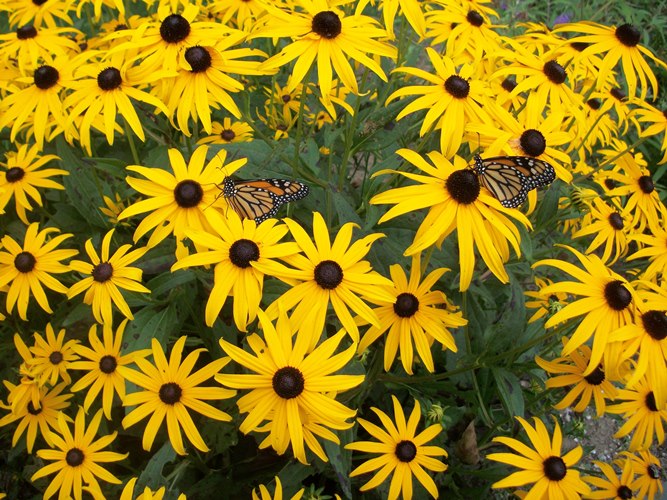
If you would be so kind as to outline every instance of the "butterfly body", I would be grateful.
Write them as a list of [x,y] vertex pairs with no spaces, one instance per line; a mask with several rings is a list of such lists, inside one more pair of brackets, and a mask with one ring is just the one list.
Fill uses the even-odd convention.
[[488,189],[506,208],[517,208],[525,202],[528,192],[534,189],[547,186],[556,179],[554,168],[547,162],[532,157],[520,156],[505,156],[482,159],[480,155],[474,155],[475,164],[473,169],[477,175],[481,185]]
[[242,218],[253,219],[256,223],[260,223],[269,218],[274,217],[281,206],[289,202],[304,198],[309,192],[308,186],[299,182],[282,179],[273,178],[249,180],[236,180],[226,177],[221,186],[223,196],[235,212]]

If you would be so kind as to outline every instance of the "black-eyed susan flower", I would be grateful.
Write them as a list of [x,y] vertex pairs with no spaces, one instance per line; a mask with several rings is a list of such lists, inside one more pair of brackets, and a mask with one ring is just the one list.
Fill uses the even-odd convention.
[[[26,76],[21,76],[13,79],[20,87],[15,86],[10,89],[10,93],[0,100],[0,129],[11,125],[10,140],[14,142],[17,134],[24,126],[28,126],[28,132],[34,135],[37,146],[41,149],[55,126],[65,129],[66,114],[60,92],[73,81],[73,72],[77,65],[76,59],[64,56],[53,58],[48,58]],[[61,0],[49,0],[55,2]]]
[[261,67],[268,70],[277,69],[296,59],[287,88],[292,90],[309,75],[313,62],[317,62],[318,83],[322,96],[330,95],[333,86],[332,81],[334,72],[343,84],[355,94],[359,93],[357,78],[348,58],[352,59],[376,74],[386,82],[387,78],[379,62],[380,57],[396,58],[397,54],[396,48],[379,39],[386,39],[387,33],[373,18],[358,14],[348,15],[336,5],[341,2],[326,0],[302,0],[299,5],[304,11],[288,11],[266,3],[268,15],[265,22],[248,38],[267,37],[290,37],[294,40],[274,56],[265,61]]
[[652,52],[640,44],[641,32],[636,26],[626,23],[619,26],[606,26],[590,21],[581,21],[560,26],[553,32],[565,32],[584,33],[580,36],[576,36],[569,41],[573,43],[582,43],[589,44],[582,52],[582,54],[603,54],[602,64],[599,68],[598,85],[600,85],[615,68],[620,61],[624,76],[627,82],[630,95],[634,97],[637,87],[637,76],[641,85],[641,97],[645,99],[648,89],[648,84],[650,82],[654,97],[657,96],[658,88],[656,77],[644,58],[644,56],[666,69],[666,64],[655,56]]
[[33,223],[28,226],[22,245],[9,235],[5,235],[1,241],[3,250],[0,251],[0,288],[9,285],[7,293],[6,304],[7,313],[11,313],[16,305],[19,316],[22,320],[27,321],[27,306],[32,295],[41,308],[50,313],[52,312],[44,287],[59,293],[67,293],[67,288],[52,275],[68,272],[70,267],[60,262],[77,254],[76,250],[56,248],[63,242],[72,236],[71,234],[60,234],[51,238],[48,237],[60,231],[56,228],[52,227],[39,230],[39,223]]
[[34,344],[30,349],[33,358],[25,361],[30,368],[31,375],[42,385],[48,382],[51,386],[55,386],[59,379],[61,379],[68,384],[71,383],[71,377],[68,370],[72,368],[71,363],[78,359],[74,347],[79,341],[75,339],[65,340],[66,331],[64,328],[59,330],[57,336],[50,322],[45,327],[45,338],[37,332],[34,333]]
[[98,21],[101,17],[102,13],[102,6],[104,5],[108,7],[117,11],[120,16],[125,16],[125,8],[123,0],[77,0],[77,15],[81,17],[82,10],[86,5],[91,4],[93,5],[94,20]]
[[239,41],[246,37],[245,33],[231,28],[226,25],[213,20],[201,21],[197,20],[201,9],[200,2],[193,3],[188,0],[183,0],[169,5],[163,1],[159,6],[157,12],[158,21],[143,22],[135,29],[124,30],[122,35],[131,39],[119,45],[113,50],[125,51],[129,54],[136,54],[141,60],[137,77],[144,78],[157,71],[162,70],[173,72],[178,68],[178,58],[183,50],[196,45],[214,46],[221,41],[230,36]]
[[132,250],[130,243],[121,246],[110,256],[111,239],[114,233],[113,228],[103,237],[100,255],[93,246],[92,238],[87,240],[85,246],[90,262],[75,260],[70,263],[72,269],[84,275],[82,279],[71,286],[67,293],[70,299],[85,291],[83,302],[92,306],[93,315],[98,323],[112,324],[112,304],[114,304],[126,318],[133,319],[132,313],[119,289],[123,289],[143,293],[151,292],[140,283],[143,273],[141,268],[129,266],[148,252],[146,247]]
[[[311,346],[315,345],[324,326],[328,307],[331,303],[340,322],[356,343],[359,339],[359,331],[350,311],[351,310],[371,324],[379,326],[377,315],[361,298],[391,301],[395,299],[385,287],[392,285],[391,281],[372,270],[370,263],[362,259],[370,250],[373,242],[385,235],[378,233],[373,233],[352,243],[353,223],[344,224],[338,232],[332,245],[326,223],[320,212],[313,212],[313,241],[296,221],[285,219],[291,233],[302,253],[282,258],[294,268],[272,262],[267,265],[256,260],[252,265],[265,274],[274,276],[293,286],[272,303],[266,311],[271,318],[277,318],[280,306],[290,311],[293,307],[292,319],[298,325],[308,325],[308,332],[312,334]],[[310,327],[310,317],[314,321]]]
[[71,56],[79,52],[79,46],[71,37],[81,32],[73,28],[36,28],[32,23],[17,28],[14,32],[0,34],[0,58],[15,60],[20,71],[24,73],[39,66],[40,59],[50,58],[57,56]]
[[143,102],[152,106],[167,114],[167,108],[161,100],[141,89],[146,84],[173,75],[170,73],[158,70],[149,75],[139,78],[131,60],[125,63],[119,53],[110,58],[103,58],[101,52],[89,51],[83,55],[86,60],[94,58],[92,62],[80,65],[76,72],[76,80],[70,82],[68,86],[72,91],[64,100],[64,105],[69,111],[65,125],[66,137],[72,136],[70,128],[76,126],[80,143],[90,156],[92,150],[90,129],[95,119],[103,116],[103,128],[107,142],[113,146],[118,116],[122,116],[136,136],[144,142],[145,138],[141,122],[131,100]]
[[126,382],[124,376],[127,365],[134,363],[136,359],[145,357],[152,352],[148,349],[143,349],[121,354],[124,331],[128,321],[127,318],[120,323],[114,335],[111,323],[102,326],[102,341],[98,335],[98,325],[91,326],[88,337],[89,346],[78,344],[73,347],[81,359],[70,364],[71,369],[88,371],[85,375],[79,377],[70,390],[76,392],[89,387],[84,401],[83,407],[86,413],[102,391],[101,402],[105,417],[110,420],[114,394],[117,394],[121,401],[125,398]]
[[304,101],[302,105],[302,97],[312,93],[310,85],[306,86],[301,83],[291,88],[289,80],[285,86],[281,86],[278,82],[275,82],[274,87],[265,87],[264,92],[267,97],[265,104],[266,109],[271,109],[280,114],[285,122],[290,122],[298,114],[301,108],[306,113],[310,112],[310,109]]
[[115,440],[117,432],[95,439],[102,417],[102,410],[98,411],[92,418],[86,428],[84,410],[80,407],[74,422],[74,432],[71,431],[64,414],[59,412],[57,422],[57,431],[50,434],[54,445],[51,449],[41,449],[37,451],[37,456],[45,460],[54,462],[43,467],[33,474],[31,478],[33,482],[41,478],[58,472],[44,492],[44,498],[48,499],[58,492],[61,499],[67,498],[71,496],[76,500],[81,500],[83,495],[83,484],[92,493],[99,498],[104,498],[97,478],[112,484],[120,484],[121,480],[99,465],[99,463],[119,462],[129,455],[103,450]]
[[636,476],[631,487],[633,491],[636,491],[636,498],[645,498],[648,500],[654,500],[657,494],[663,495],[663,469],[660,460],[648,450],[639,450],[633,453],[627,452],[622,452],[622,455],[628,458],[632,464],[633,470]]
[[488,87],[485,82],[475,77],[473,66],[467,64],[457,67],[452,59],[447,56],[442,56],[429,46],[426,51],[435,74],[430,73],[420,68],[400,67],[393,71],[417,77],[426,81],[429,85],[412,85],[399,88],[388,97],[387,103],[399,98],[416,95],[420,96],[404,107],[395,119],[399,120],[419,110],[428,110],[421,123],[420,136],[424,136],[431,128],[440,129],[440,145],[443,155],[450,159],[458,151],[463,139],[466,125],[492,122],[483,105],[487,103]]
[[50,28],[56,28],[58,19],[67,25],[70,26],[74,23],[67,13],[72,9],[72,0],[41,0],[37,2],[30,0],[7,0],[3,3],[4,10],[10,11],[9,18],[10,26],[24,26],[30,24],[40,27],[44,25]]
[[211,127],[211,135],[203,137],[196,143],[200,145],[207,144],[227,144],[239,142],[249,142],[253,140],[253,129],[248,123],[241,121],[233,121],[228,117],[223,119],[222,123],[214,121]]
[[514,472],[507,477],[493,484],[492,488],[514,488],[533,484],[526,498],[543,499],[560,499],[575,500],[590,494],[590,488],[580,477],[579,472],[573,469],[574,465],[580,460],[583,454],[582,446],[578,446],[563,455],[562,450],[562,434],[559,424],[554,420],[554,429],[552,438],[543,422],[534,416],[535,427],[519,416],[515,417],[525,430],[533,447],[529,447],[517,439],[501,436],[492,440],[505,445],[517,453],[492,453],[487,455],[487,459],[515,466],[521,470]]
[[[167,105],[173,125],[180,129],[186,136],[190,136],[189,120],[200,121],[206,133],[212,133],[211,108],[223,108],[237,119],[241,117],[241,112],[229,93],[238,93],[245,88],[243,84],[229,74],[254,75],[267,74],[268,70],[258,70],[259,61],[241,59],[258,56],[264,58],[267,54],[257,49],[245,48],[233,48],[233,44],[238,43],[238,39],[228,38],[214,46],[197,45],[185,49],[179,57],[178,75],[161,85],[162,96]],[[173,114],[177,120],[174,124]]]
[[125,378],[144,390],[125,395],[124,406],[138,406],[127,414],[122,422],[123,428],[129,428],[150,415],[143,434],[142,446],[146,451],[150,451],[157,433],[165,419],[170,442],[176,452],[181,455],[187,454],[184,445],[181,432],[182,428],[189,442],[202,452],[210,451],[189,414],[188,408],[212,419],[225,422],[230,421],[231,416],[205,402],[207,400],[221,400],[233,397],[236,392],[217,387],[203,387],[199,385],[211,378],[228,362],[230,358],[223,358],[212,361],[195,372],[191,373],[201,353],[207,351],[202,348],[193,350],[182,360],[186,336],[181,336],[173,346],[168,361],[160,343],[153,337],[151,346],[153,357],[153,364],[141,357],[134,360],[141,372],[129,369],[125,370],[123,374]]
[[460,278],[460,290],[467,290],[472,279],[475,263],[475,245],[489,268],[498,279],[505,283],[510,280],[502,264],[509,259],[508,242],[519,256],[520,233],[508,215],[517,220],[525,226],[530,228],[530,223],[520,211],[503,207],[488,191],[482,189],[477,176],[461,157],[456,156],[453,164],[439,152],[432,152],[427,154],[432,164],[416,152],[406,149],[400,149],[396,153],[427,175],[423,175],[391,170],[381,170],[374,175],[395,173],[416,181],[420,184],[397,188],[376,195],[371,199],[370,204],[396,204],[380,218],[380,223],[406,213],[428,207],[429,211],[417,231],[412,244],[405,250],[405,255],[413,255],[433,245],[439,245],[456,229],[459,246]]
[[643,101],[638,101],[638,107],[634,110],[634,114],[639,122],[648,125],[640,129],[640,137],[648,137],[663,133],[661,147],[663,156],[659,163],[667,163],[667,108],[663,110],[658,109]]
[[541,289],[544,294],[562,292],[581,297],[565,306],[546,321],[545,327],[550,328],[560,323],[582,316],[563,350],[562,355],[567,356],[593,336],[592,349],[588,367],[583,375],[590,375],[604,358],[605,370],[615,379],[619,365],[620,345],[610,345],[610,333],[631,322],[636,305],[632,301],[636,295],[633,287],[623,277],[608,268],[597,255],[584,255],[572,248],[565,246],[578,260],[583,269],[567,261],[558,259],[546,259],[535,263],[532,267],[551,266],[566,273],[579,281],[561,281]]
[[550,294],[543,294],[542,289],[554,283],[549,279],[544,279],[539,277],[535,277],[535,285],[538,290],[528,290],[524,292],[526,297],[532,299],[525,302],[526,307],[530,309],[536,309],[535,313],[529,318],[528,323],[534,322],[548,315],[550,316],[559,310],[567,303],[568,293],[561,292]]
[[[167,492],[165,486],[163,486],[154,491],[148,486],[144,486],[144,488],[137,491],[137,495],[134,494],[135,487],[138,479],[137,477],[133,477],[128,481],[120,495],[120,500],[163,500]],[[180,493],[176,500],[186,500],[186,494]]]
[[518,43],[512,43],[511,50],[503,51],[503,56],[510,64],[501,67],[493,74],[493,78],[512,76],[517,77],[517,86],[511,91],[514,95],[524,92],[529,92],[526,103],[526,111],[529,116],[541,116],[542,112],[548,106],[550,110],[574,116],[576,120],[583,120],[583,99],[579,94],[575,93],[568,79],[568,74],[565,68],[548,54],[537,55],[530,52]]
[[[426,36],[426,27],[427,25],[422,4],[417,0],[384,0],[382,3],[382,10],[384,25],[390,38],[395,38],[394,25],[399,9],[405,18],[418,36],[422,39]],[[361,0],[356,7],[357,12],[361,12],[369,2],[369,0]]]
[[228,296],[233,296],[233,314],[235,323],[238,329],[245,332],[248,324],[256,318],[262,296],[264,277],[264,272],[255,267],[256,262],[264,268],[270,268],[277,258],[284,259],[299,252],[299,246],[294,242],[278,243],[288,233],[288,227],[277,223],[276,219],[267,219],[258,225],[251,219],[242,219],[231,209],[225,220],[220,216],[213,226],[213,234],[207,232],[186,230],[186,236],[199,247],[210,249],[179,259],[172,267],[172,271],[195,265],[214,265],[214,285],[210,293],[205,312],[206,325],[212,326],[219,314]]
[[42,207],[42,197],[37,188],[64,190],[63,186],[50,177],[60,175],[69,175],[67,171],[55,168],[40,168],[59,157],[55,155],[40,155],[40,149],[36,144],[31,147],[25,144],[19,146],[16,152],[5,153],[6,162],[0,162],[3,168],[0,172],[0,208],[5,208],[13,196],[17,215],[27,226],[29,222],[26,215],[26,211],[31,211],[33,207],[29,198],[33,199],[36,204]]
[[621,414],[623,418],[623,424],[615,434],[613,438],[621,438],[632,433],[629,450],[634,451],[641,449],[649,449],[654,442],[659,445],[663,443],[665,438],[664,424],[667,420],[667,405],[663,404],[658,408],[653,390],[646,377],[642,377],[632,388],[619,389],[617,399],[620,403],[607,407],[607,412],[613,414]]
[[215,15],[223,25],[231,25],[246,32],[250,32],[255,26],[255,22],[265,13],[266,9],[264,2],[261,0],[228,0],[223,2],[219,1],[211,2],[208,6],[208,12]]
[[458,62],[469,62],[478,63],[485,57],[494,55],[502,48],[501,37],[495,30],[502,26],[493,25],[487,13],[481,10],[477,10],[467,2],[443,4],[444,9],[434,9],[427,12],[426,17],[426,22],[428,30],[426,36],[432,39],[431,46],[441,43],[446,42],[446,55]]
[[417,435],[417,428],[421,419],[420,403],[415,398],[415,405],[407,421],[402,407],[396,397],[392,395],[394,414],[393,419],[378,408],[371,407],[372,411],[379,417],[384,429],[366,420],[358,418],[358,422],[376,441],[360,441],[347,444],[344,448],[362,452],[380,454],[379,456],[369,459],[351,472],[349,476],[353,477],[380,469],[375,476],[361,487],[362,492],[378,487],[392,474],[388,498],[394,500],[400,497],[406,499],[413,498],[413,475],[434,499],[439,497],[437,487],[427,470],[439,473],[447,470],[447,465],[435,457],[447,457],[447,453],[443,448],[429,444],[442,430],[441,424],[433,424]]
[[312,337],[319,338],[322,331],[312,333],[319,326],[310,318],[304,321],[303,328],[293,337],[294,327],[282,309],[275,327],[264,312],[260,310],[258,316],[263,332],[264,341],[257,335],[248,336],[248,343],[255,355],[251,354],[220,338],[220,346],[236,363],[249,369],[253,374],[220,374],[215,377],[218,382],[227,387],[252,390],[237,401],[239,413],[249,413],[239,427],[240,431],[246,434],[252,431],[270,433],[261,443],[260,448],[272,447],[278,454],[284,454],[290,444],[294,458],[307,465],[306,447],[325,462],[329,461],[317,437],[339,444],[340,440],[331,429],[340,430],[349,429],[354,424],[348,421],[357,413],[336,400],[333,395],[359,386],[364,381],[364,375],[331,375],[347,365],[354,356],[356,345],[350,345],[343,352],[333,355],[346,334],[342,330],[319,345],[307,355]]
[[[259,492],[256,492],[257,488],[253,488],[252,493],[252,500],[282,500],[283,496],[283,490],[281,482],[279,477],[275,475],[275,487],[273,495],[269,492],[269,490],[266,486],[262,484],[258,486]],[[304,494],[305,488],[302,488],[289,499],[291,500],[300,500]]]
[[[605,413],[607,399],[614,400],[617,394],[617,389],[606,376],[603,366],[599,364],[588,376],[584,374],[589,365],[591,350],[589,346],[582,345],[567,356],[560,357],[551,361],[546,360],[539,357],[535,358],[536,363],[550,375],[546,382],[546,388],[551,389],[561,387],[571,387],[561,401],[554,405],[555,409],[562,410],[571,406],[575,412],[582,412],[589,406],[592,397],[594,402],[597,416],[601,418]],[[567,344],[567,337],[562,337],[563,344]],[[580,399],[575,405],[576,399]]]
[[[7,398],[7,402],[12,412],[17,413],[21,412],[30,405],[36,409],[40,407],[40,388],[42,387],[35,378],[31,376],[29,368],[26,362],[20,365],[18,370],[20,377],[19,384],[15,385],[4,379],[3,383],[9,391]],[[15,344],[17,349],[21,354],[24,359],[31,359],[32,355],[26,345],[22,342],[16,342],[17,339],[15,335]]]
[[[177,256],[181,257],[187,254],[187,249],[181,241],[185,236],[185,230],[198,230],[215,234],[214,223],[212,219],[225,203],[219,186],[225,178],[233,173],[247,162],[247,158],[241,158],[225,164],[227,152],[222,149],[206,164],[208,146],[200,146],[193,153],[187,164],[181,153],[175,148],[169,149],[168,153],[172,172],[163,169],[131,165],[126,169],[139,174],[146,179],[127,177],[126,181],[134,190],[148,197],[127,207],[119,216],[120,220],[148,212],[152,212],[143,218],[135,230],[134,237],[135,242],[152,230],[147,246],[152,248],[171,234],[175,234],[177,241]],[[203,251],[204,247],[196,247]]]
[[667,231],[664,221],[661,225],[650,228],[650,234],[644,234],[638,233],[630,235],[629,239],[638,242],[642,247],[627,257],[628,261],[644,258],[649,258],[648,264],[643,270],[641,278],[657,282],[665,276],[667,276]]
[[622,463],[620,478],[611,464],[598,461],[593,462],[600,470],[605,477],[591,476],[584,476],[583,479],[588,483],[596,488],[586,497],[592,499],[606,499],[621,500],[625,499],[640,498],[634,496],[633,490],[634,474],[632,463],[627,457]]
[[628,252],[628,234],[630,229],[626,223],[630,218],[627,212],[610,205],[600,198],[596,198],[593,202],[589,216],[585,216],[582,222],[582,228],[573,233],[573,238],[579,238],[585,236],[595,236],[584,253],[589,254],[603,246],[601,259],[606,264],[613,265],[620,257],[624,257]]
[[[50,429],[58,429],[58,414],[71,405],[69,400],[74,395],[69,393],[62,393],[68,384],[63,382],[52,388],[45,386],[39,387],[39,406],[34,407],[31,401],[25,406],[0,418],[0,428],[20,420],[14,432],[12,440],[12,447],[15,447],[22,435],[26,432],[26,446],[28,453],[31,453],[38,433],[42,436],[49,446],[53,446]],[[7,387],[11,393],[17,387],[7,382]],[[0,408],[11,411],[11,406],[6,406],[0,403]],[[70,417],[66,417],[67,421],[71,421]]]
[[448,329],[465,325],[468,321],[448,303],[447,298],[443,292],[432,289],[436,283],[448,270],[444,268],[436,269],[422,279],[421,262],[421,255],[417,254],[412,257],[411,273],[409,281],[401,265],[390,266],[390,272],[393,283],[391,290],[393,301],[371,301],[381,307],[374,309],[379,319],[380,327],[371,326],[362,337],[357,350],[361,353],[380,337],[387,332],[384,350],[384,369],[389,372],[399,349],[402,366],[408,374],[412,374],[415,348],[419,358],[429,372],[435,371],[431,349],[434,340],[444,348],[456,352],[457,348],[454,338]]
[[126,207],[126,201],[122,199],[119,193],[115,193],[114,198],[103,195],[104,207],[99,207],[100,212],[107,216],[110,223],[116,226],[116,225],[129,226],[129,223],[125,222],[120,222],[118,218],[120,214]]

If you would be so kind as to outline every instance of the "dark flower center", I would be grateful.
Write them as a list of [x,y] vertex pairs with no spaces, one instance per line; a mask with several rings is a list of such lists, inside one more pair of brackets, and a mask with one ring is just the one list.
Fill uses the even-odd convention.
[[662,111],[663,116],[667,119],[667,109],[666,109]]
[[503,81],[501,85],[503,89],[507,91],[508,92],[512,92],[517,85],[516,81],[512,78],[508,77],[503,80]]
[[29,252],[23,251],[16,255],[14,261],[14,265],[16,269],[20,272],[24,273],[28,273],[32,271],[36,263],[35,257]]
[[623,500],[629,500],[633,498],[634,496],[632,491],[629,487],[625,485],[622,485],[618,487],[617,492],[617,497]]
[[624,224],[622,216],[617,212],[614,212],[609,215],[608,219],[610,224],[614,229],[619,231],[623,229],[624,228]]
[[285,94],[281,96],[281,99],[285,104],[291,101],[291,96],[289,94]]
[[629,305],[632,299],[630,292],[625,287],[622,282],[618,280],[615,280],[605,284],[604,295],[608,305],[613,309],[617,311],[621,311]]
[[552,456],[543,461],[543,468],[545,475],[549,480],[554,481],[559,481],[566,477],[567,472],[567,468],[564,462],[561,457],[556,456]]
[[59,79],[59,73],[53,66],[47,65],[43,65],[36,69],[33,76],[34,82],[37,87],[42,90],[46,90],[56,85]]
[[610,190],[615,188],[617,184],[615,183],[617,182],[612,179],[608,179],[610,178],[604,180],[605,187]]
[[99,73],[97,77],[97,81],[99,88],[105,91],[109,91],[114,90],[121,86],[122,82],[121,74],[118,68],[110,67],[106,68]]
[[546,140],[543,134],[539,130],[533,129],[528,129],[521,134],[520,141],[520,146],[526,154],[533,157],[537,157],[544,153],[546,146]]
[[115,356],[109,355],[105,355],[100,359],[99,364],[100,371],[103,373],[108,374],[114,373],[117,367],[117,360]]
[[419,307],[419,302],[417,298],[411,293],[402,293],[398,295],[398,296],[393,306],[394,311],[399,317],[403,318],[407,318],[412,316],[418,311]]
[[343,271],[340,265],[336,262],[332,260],[324,260],[317,265],[314,270],[314,278],[317,284],[322,288],[328,290],[334,289],[343,281]]
[[201,201],[203,197],[203,190],[201,186],[198,182],[191,180],[185,180],[178,183],[174,189],[174,199],[181,208],[191,208],[197,206]]
[[77,448],[71,448],[66,454],[66,463],[71,467],[77,467],[81,465],[84,461],[85,457],[83,451]]
[[620,101],[624,101],[627,97],[626,94],[619,88],[615,87],[610,90],[610,94],[616,99]]
[[601,102],[599,99],[595,98],[587,100],[587,104],[590,108],[594,110],[598,110],[601,106]]
[[643,313],[641,317],[643,326],[646,331],[651,337],[657,341],[661,341],[667,337],[667,315],[664,311],[650,310],[650,311]]
[[112,278],[113,273],[113,269],[112,265],[108,262],[102,262],[94,267],[92,271],[92,276],[95,281],[102,283],[107,281]]
[[598,386],[605,380],[605,373],[602,367],[602,365],[598,365],[590,374],[583,378],[591,385]]
[[28,25],[17,29],[16,34],[18,39],[21,40],[29,39],[33,38],[37,36],[37,32],[36,28],[32,25]]
[[166,404],[173,405],[180,401],[182,394],[182,390],[180,386],[175,383],[171,382],[162,385],[159,390],[159,397],[162,402]]
[[304,389],[305,380],[301,371],[293,367],[287,366],[276,371],[272,379],[272,386],[275,393],[283,399],[292,399],[300,395]]
[[395,454],[399,461],[407,463],[412,461],[416,456],[417,452],[417,448],[415,444],[411,441],[407,440],[401,440],[396,446],[395,450]]
[[280,124],[276,126],[276,129],[280,131],[286,131],[288,129],[287,125],[283,124]]
[[123,30],[128,29],[128,26],[125,24],[119,23],[121,24],[116,25],[115,29],[114,27],[114,32],[117,32]]
[[472,25],[476,27],[480,27],[483,23],[484,22],[483,18],[480,13],[474,10],[470,10],[472,11],[469,11],[466,17],[467,21]]
[[662,475],[662,469],[658,466],[654,464],[650,464],[647,468],[647,474],[653,479],[660,479]]
[[453,172],[448,178],[445,183],[446,189],[454,200],[461,204],[469,204],[474,202],[478,197],[481,189],[478,177],[471,169],[464,169]]
[[204,72],[211,67],[212,61],[210,53],[204,48],[199,46],[195,46],[187,49],[184,56],[186,60],[190,65],[193,73]]
[[574,48],[576,51],[581,52],[589,46],[589,44],[584,42],[571,42],[570,44],[572,48]]
[[651,390],[646,396],[645,400],[645,404],[648,409],[653,412],[657,412],[658,410],[655,399],[654,393]]
[[470,87],[469,83],[464,79],[456,75],[452,75],[447,78],[444,86],[448,93],[449,93],[456,98],[460,99],[464,99],[469,95]]
[[59,364],[63,361],[64,357],[61,351],[53,351],[49,356],[49,362],[54,365],[58,365]]
[[236,136],[236,135],[233,130],[229,129],[226,129],[221,132],[220,136],[224,141],[231,142]]
[[179,14],[171,14],[162,21],[160,28],[160,34],[163,40],[168,43],[178,43],[182,41],[190,34],[191,28],[190,24],[184,17]]
[[253,241],[246,239],[241,239],[234,242],[229,249],[229,256],[231,263],[240,268],[245,268],[250,267],[252,261],[257,261],[260,256],[259,246]]
[[556,61],[552,60],[544,64],[543,69],[544,73],[550,81],[556,84],[560,84],[564,83],[567,75],[565,69]]
[[40,6],[47,2],[49,0],[32,0],[32,3],[37,6]]
[[336,38],[341,33],[342,27],[342,23],[338,15],[331,11],[322,11],[315,15],[312,21],[311,28],[313,32],[325,38],[330,39]]
[[638,180],[638,184],[640,188],[645,194],[649,194],[653,192],[655,188],[654,184],[651,177],[647,175],[642,175]]
[[25,174],[24,168],[18,167],[11,167],[6,173],[6,178],[7,182],[12,183],[17,182],[23,178]]
[[634,47],[639,44],[640,38],[640,32],[635,26],[626,23],[616,28],[615,35],[617,39],[627,47]]
[[42,408],[35,408],[32,402],[33,401],[29,401],[27,408],[28,413],[29,413],[32,415],[38,415],[42,412]]

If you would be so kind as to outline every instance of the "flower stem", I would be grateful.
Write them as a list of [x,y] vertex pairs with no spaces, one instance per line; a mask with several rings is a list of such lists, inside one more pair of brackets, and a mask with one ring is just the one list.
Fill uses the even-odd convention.
[[138,153],[134,139],[133,133],[126,119],[123,116],[124,124],[124,128],[128,144],[130,148],[135,165],[140,165],[140,161]]

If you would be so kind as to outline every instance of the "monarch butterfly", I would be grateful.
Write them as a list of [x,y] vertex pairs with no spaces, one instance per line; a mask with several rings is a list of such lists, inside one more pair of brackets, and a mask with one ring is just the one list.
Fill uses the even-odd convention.
[[234,211],[242,218],[252,219],[258,224],[269,218],[274,217],[280,206],[292,201],[304,198],[309,192],[308,186],[299,182],[276,178],[249,180],[236,180],[229,178],[225,178],[222,184],[217,186],[221,189],[221,194],[227,201]]
[[547,186],[556,179],[555,170],[549,163],[535,158],[523,156],[505,156],[482,159],[480,155],[474,155],[475,165],[473,169],[477,175],[481,185],[487,188],[501,203],[505,208],[516,208],[525,202],[528,192],[534,189]]

